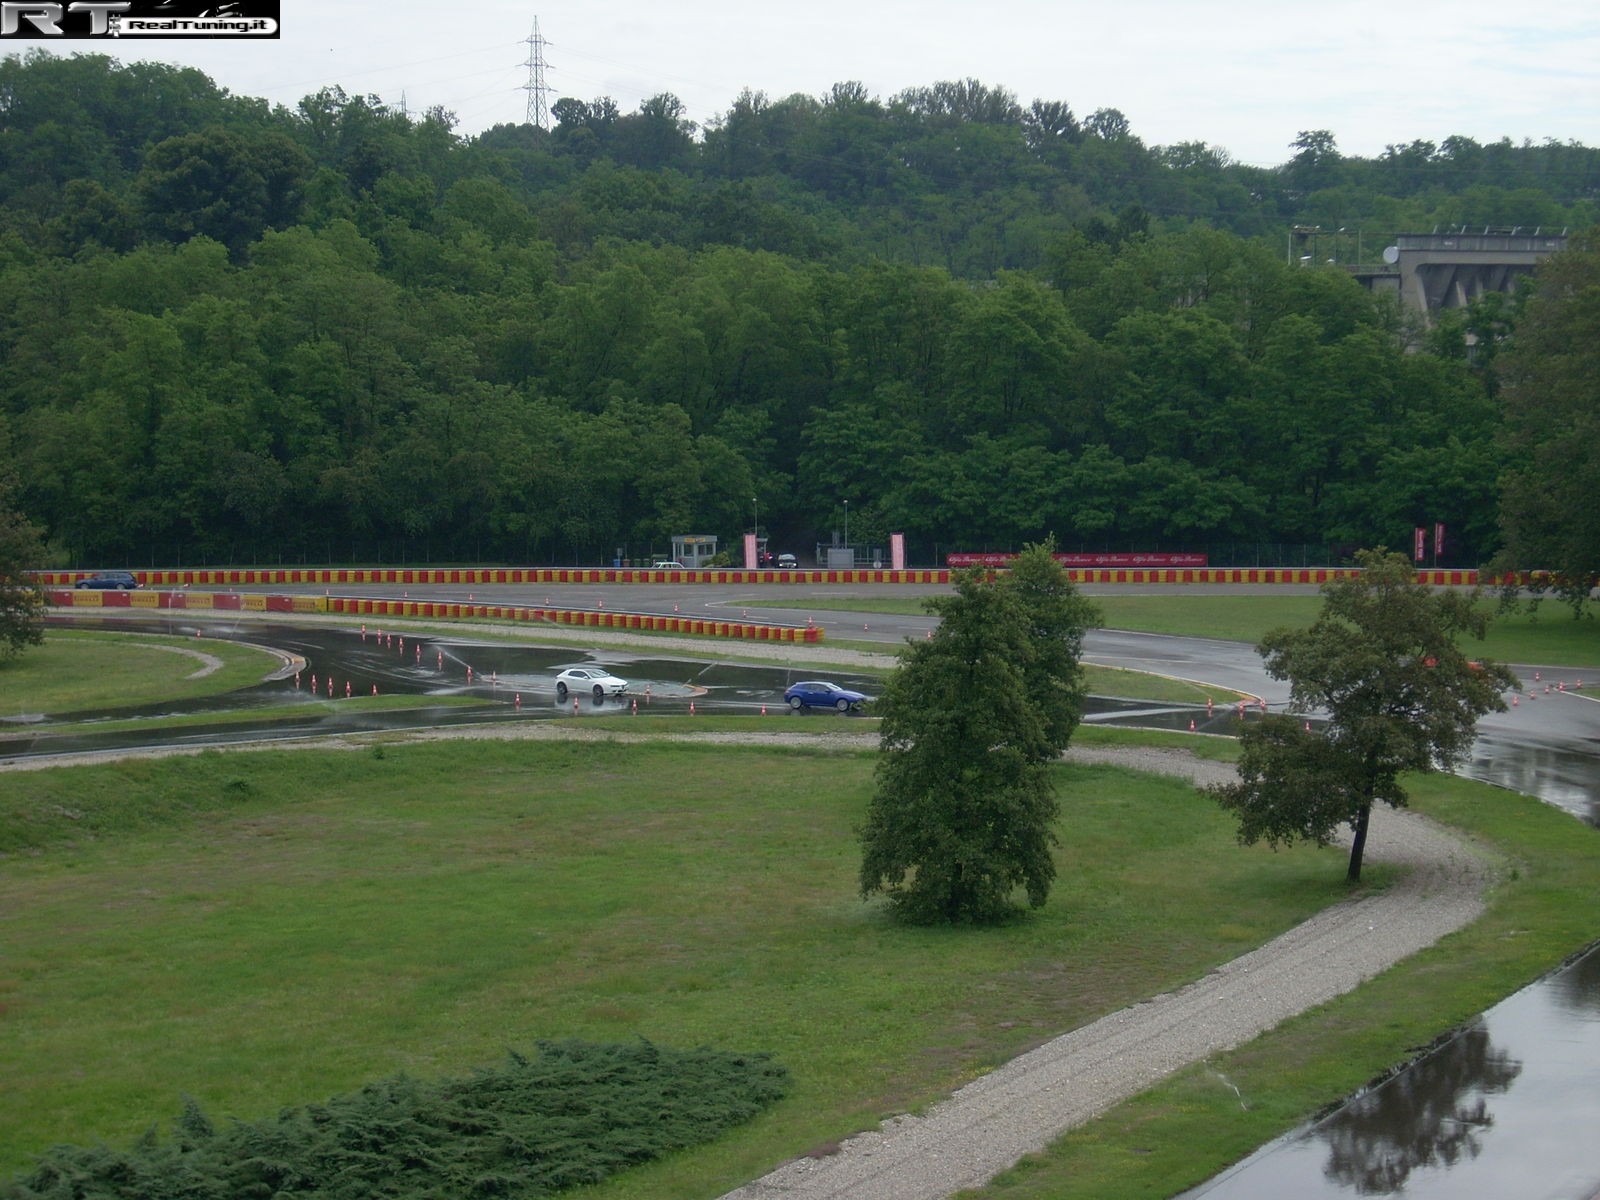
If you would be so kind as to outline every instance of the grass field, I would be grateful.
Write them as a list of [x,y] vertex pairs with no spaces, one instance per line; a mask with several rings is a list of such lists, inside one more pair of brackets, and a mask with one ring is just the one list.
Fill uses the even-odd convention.
[[[585,1200],[710,1197],[792,1156],[934,1099],[1031,1044],[1202,972],[1345,893],[1341,852],[1239,850],[1223,817],[1184,785],[1109,768],[1061,767],[1060,881],[1045,910],[1004,930],[902,930],[855,897],[855,827],[870,793],[872,754],[678,745],[378,742],[365,751],[266,751],[7,774],[0,792],[0,1009],[6,1024],[6,1081],[0,1095],[0,1178],[54,1141],[127,1143],[193,1096],[213,1115],[253,1116],[324,1097],[401,1069],[426,1076],[466,1070],[541,1037],[631,1038],[774,1052],[794,1075],[794,1092],[769,1113],[720,1141],[583,1192]],[[1498,790],[1445,777],[1417,783],[1416,806],[1474,835],[1502,869],[1487,918],[1350,995],[1130,1101],[980,1193],[999,1198],[1169,1196],[1368,1079],[1591,941],[1600,838],[1562,813]],[[1227,753],[1228,742],[1085,728],[1077,741],[1160,741]],[[1547,608],[1556,652],[1585,653],[1587,631]],[[784,721],[781,727],[832,731],[840,721]],[[671,732],[657,717],[629,729]]]
[[[209,1112],[249,1117],[328,1096],[399,1069],[427,1076],[462,1071],[543,1037],[648,1038],[665,1044],[773,1051],[794,1074],[794,1092],[770,1113],[715,1144],[623,1176],[586,1197],[706,1197],[895,1112],[916,1108],[1050,1035],[1188,979],[1345,894],[1340,851],[1238,849],[1221,814],[1182,784],[1107,767],[1060,767],[1063,814],[1058,886],[1045,910],[999,931],[899,929],[856,898],[854,827],[869,795],[872,755],[657,744],[381,743],[369,751],[265,751],[10,774],[0,805],[0,827],[13,832],[0,867],[7,961],[0,992],[9,1038],[0,1173],[55,1141],[127,1143],[193,1095]],[[1504,792],[1445,778],[1419,788],[1421,806],[1481,834],[1505,865],[1488,919],[1360,992],[1210,1066],[1250,1092],[1247,1115],[1207,1071],[1189,1072],[1115,1112],[993,1189],[993,1195],[1147,1197],[1234,1146],[1243,1151],[1532,977],[1592,937],[1592,882],[1600,862],[1600,837],[1574,837],[1572,818]]]
[[20,657],[0,667],[0,718],[179,700],[220,693],[255,684],[282,664],[282,660],[262,649],[220,639],[184,638],[159,635],[51,629],[42,645],[28,648]]
[[615,1195],[704,1195],[793,1153],[932,1098],[1041,1039],[1204,971],[1344,894],[1338,854],[1236,851],[1223,816],[1181,784],[1102,767],[1059,770],[1068,826],[1055,896],[1037,917],[997,931],[898,929],[856,897],[854,835],[870,790],[872,756],[697,747],[484,742],[388,746],[376,754],[320,751],[234,753],[8,775],[0,822],[13,835],[0,874],[6,949],[7,1084],[0,1096],[4,1168],[57,1140],[128,1142],[191,1094],[215,1114],[260,1115],[395,1072],[456,1073],[544,1037],[647,1038],[666,1044],[774,1051],[795,1075],[794,1095],[747,1132],[616,1185]]
[[[1105,625],[1111,628],[1256,642],[1269,630],[1278,627],[1304,627],[1316,619],[1322,603],[1319,596],[1214,596],[1172,595],[1094,596],[1105,615]],[[1546,602],[1533,615],[1525,612],[1504,616],[1495,614],[1495,602],[1485,599],[1484,608],[1493,615],[1486,639],[1465,642],[1472,651],[1502,662],[1575,667],[1600,667],[1600,621],[1591,617],[1575,619],[1569,609]]]

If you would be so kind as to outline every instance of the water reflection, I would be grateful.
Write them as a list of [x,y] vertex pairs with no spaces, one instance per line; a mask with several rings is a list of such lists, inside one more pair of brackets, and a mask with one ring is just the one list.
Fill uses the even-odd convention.
[[1579,1020],[1600,1021],[1600,951],[1582,956],[1567,968],[1551,979],[1549,992],[1552,1001],[1564,1009],[1572,1017]]
[[1600,1097],[1595,1086],[1596,1063],[1600,1063],[1600,949],[1599,945],[1551,975],[1503,1001],[1466,1028],[1382,1084],[1352,1099],[1328,1116],[1269,1145],[1220,1176],[1185,1194],[1182,1200],[1338,1200],[1352,1196],[1403,1196],[1414,1200],[1588,1200],[1600,1194],[1600,1149],[1593,1138]]
[[1383,1084],[1353,1099],[1315,1129],[1313,1135],[1329,1147],[1324,1177],[1363,1195],[1386,1195],[1401,1191],[1414,1171],[1423,1167],[1452,1167],[1464,1158],[1477,1158],[1483,1146],[1483,1136],[1494,1124],[1487,1097],[1505,1091],[1521,1072],[1522,1065],[1491,1045],[1487,1025],[1482,1020],[1454,1036],[1446,1045]]
[[1591,826],[1600,827],[1600,786],[1597,782],[1597,756],[1573,746],[1543,743],[1525,736],[1513,743],[1502,735],[1487,735],[1479,738],[1460,773],[1465,776],[1539,798],[1564,809]]

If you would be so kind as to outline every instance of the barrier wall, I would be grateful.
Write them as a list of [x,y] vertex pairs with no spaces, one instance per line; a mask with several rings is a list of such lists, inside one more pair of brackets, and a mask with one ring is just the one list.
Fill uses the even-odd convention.
[[[953,573],[947,569],[807,569],[797,570],[592,568],[238,568],[209,570],[154,570],[133,572],[144,588],[297,585],[350,585],[639,584],[646,583],[721,584],[949,584]],[[1359,573],[1352,568],[1067,568],[1068,577],[1080,584],[1318,584]],[[1418,581],[1435,586],[1477,586],[1481,580],[1478,570],[1418,570]],[[70,587],[88,572],[38,572],[35,577],[46,587]]]
[[[145,588],[182,587],[302,585],[495,585],[688,583],[799,584],[865,582],[948,584],[951,572],[944,569],[904,570],[872,569],[838,570],[711,569],[572,568],[248,568],[133,571]],[[35,576],[44,586],[67,587],[86,577],[90,572],[38,572]]]
[[591,628],[684,634],[741,640],[816,643],[822,639],[822,629],[745,622],[711,621],[674,615],[479,604],[439,601],[325,597],[326,611],[356,615],[492,619],[553,624]]
[[400,599],[285,595],[259,593],[133,590],[129,591],[61,589],[47,589],[46,603],[63,608],[170,609],[220,610],[250,612],[325,613],[386,617],[487,619],[607,629],[645,631],[752,641],[815,643],[823,639],[821,628],[696,619],[667,615]]

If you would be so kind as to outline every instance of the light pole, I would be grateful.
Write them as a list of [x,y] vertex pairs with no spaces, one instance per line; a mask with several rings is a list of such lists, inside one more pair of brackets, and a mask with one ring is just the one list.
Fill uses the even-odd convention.
[[851,565],[854,566],[854,554],[850,547],[849,530],[848,526],[849,520],[849,501],[845,499],[843,503],[844,509],[844,547],[851,552]]
[[756,548],[757,567],[761,567],[760,552],[759,521],[759,515],[757,498],[752,496],[753,522],[753,534],[755,538]]

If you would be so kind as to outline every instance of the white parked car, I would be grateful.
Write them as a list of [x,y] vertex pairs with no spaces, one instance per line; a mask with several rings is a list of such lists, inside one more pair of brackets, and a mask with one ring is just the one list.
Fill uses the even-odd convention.
[[565,699],[569,693],[588,692],[597,700],[610,696],[621,695],[628,686],[627,681],[612,675],[601,667],[578,667],[561,671],[556,678],[556,690],[558,698]]

